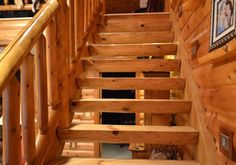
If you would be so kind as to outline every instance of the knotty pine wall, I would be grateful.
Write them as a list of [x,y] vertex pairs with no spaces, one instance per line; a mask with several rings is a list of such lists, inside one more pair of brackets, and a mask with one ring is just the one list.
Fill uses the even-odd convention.
[[[172,17],[174,25],[174,30],[176,33],[176,39],[179,43],[179,50],[178,54],[182,61],[182,76],[186,76],[188,87],[186,90],[186,96],[191,98],[195,102],[193,114],[190,122],[194,125],[201,131],[199,148],[202,149],[205,147],[204,151],[206,155],[202,154],[198,154],[198,159],[201,159],[203,163],[209,164],[230,165],[236,165],[236,162],[233,162],[219,151],[219,130],[221,126],[234,132],[233,143],[234,150],[236,151],[236,40],[234,39],[222,47],[217,49],[212,52],[208,52],[210,35],[211,0],[206,0],[192,1],[192,7],[190,4],[190,9],[182,4],[187,0],[172,0],[171,4],[172,12]],[[196,53],[194,53],[194,47],[197,49]],[[209,151],[206,147],[210,148]],[[213,162],[215,158],[216,162]]]

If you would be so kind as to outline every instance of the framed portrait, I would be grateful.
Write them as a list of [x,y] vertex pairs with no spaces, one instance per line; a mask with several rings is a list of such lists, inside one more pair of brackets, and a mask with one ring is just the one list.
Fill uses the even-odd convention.
[[211,27],[210,44],[209,51],[211,51],[221,46],[222,46],[228,42],[236,36],[235,27],[236,16],[235,15],[235,2],[236,0],[212,0],[212,4],[211,21]]

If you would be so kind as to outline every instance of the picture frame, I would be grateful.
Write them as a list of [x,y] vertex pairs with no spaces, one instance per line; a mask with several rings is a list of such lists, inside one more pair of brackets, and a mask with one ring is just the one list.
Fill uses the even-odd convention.
[[236,6],[236,0],[212,0],[211,22],[211,27],[210,42],[209,51],[211,51],[224,45],[235,37],[236,35],[235,27],[236,23],[236,14],[235,10]]

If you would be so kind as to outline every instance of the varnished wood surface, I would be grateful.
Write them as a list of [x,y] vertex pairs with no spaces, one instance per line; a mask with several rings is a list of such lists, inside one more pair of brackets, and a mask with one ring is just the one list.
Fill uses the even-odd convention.
[[136,112],[134,113],[143,112],[147,113],[164,114],[173,114],[186,113],[190,112],[191,108],[191,101],[176,100],[152,99],[83,99],[79,100],[74,100],[72,105],[71,106],[71,110],[75,112],[118,112],[129,113]]
[[198,131],[190,127],[184,126],[173,126],[175,127],[167,126],[142,126],[120,125],[85,125],[79,124],[81,125],[73,125],[68,129],[58,129],[58,135],[61,140],[67,140],[85,142],[92,142],[115,143],[139,143],[160,144],[196,144],[198,141]]
[[164,43],[173,42],[174,37],[174,33],[173,33],[169,31],[163,31],[161,32],[119,32],[99,33],[95,34],[94,37],[95,43],[106,44],[126,44],[147,43]]
[[115,90],[126,89],[137,89],[156,90],[183,90],[185,86],[185,79],[181,78],[158,78],[151,77],[153,78],[93,78],[77,79],[77,83],[80,88],[87,89],[111,89]]
[[141,44],[90,44],[89,48],[91,55],[108,56],[156,56],[171,55],[176,54],[177,50],[177,45],[174,43],[143,43]]
[[137,31],[141,32],[146,31],[144,32],[151,31],[170,31],[172,26],[172,24],[169,20],[169,22],[164,22],[150,23],[146,22],[142,23],[143,22],[139,23],[126,24],[125,27],[123,23],[110,23],[105,25],[103,24],[99,24],[98,27],[98,32],[139,32]]
[[137,160],[126,160],[118,159],[120,160],[110,159],[88,159],[70,158],[61,158],[57,160],[53,162],[52,161],[52,165],[63,165],[61,164],[68,165],[107,165],[202,165],[198,162],[194,161],[183,161],[165,160],[141,160],[143,159]]
[[101,72],[136,72],[147,71],[145,72],[152,71],[179,71],[180,65],[180,60],[166,60],[162,59],[144,60],[121,60],[117,59],[119,60],[84,60],[83,62],[86,70],[95,70]]
[[168,12],[159,12],[161,13],[155,12],[151,12],[153,13],[133,13],[115,14],[106,14],[106,17],[105,15],[108,24],[111,23],[118,23],[123,22],[124,24],[129,23],[146,22],[152,23],[155,22],[169,22],[169,20],[170,16]]
[[[27,54],[31,49],[36,41],[43,31],[48,22],[52,17],[52,16],[58,7],[58,5],[57,1],[51,0],[53,1],[49,1],[50,5],[43,7],[43,10],[39,11],[36,17],[33,18],[29,24],[27,24],[15,40],[15,41],[10,44],[5,48],[0,57],[0,66],[1,70],[0,85],[0,91],[2,91],[4,87],[7,83],[13,76],[24,59],[27,55]],[[41,23],[42,20],[45,20],[44,23]],[[29,35],[24,35],[22,34],[26,33]]]

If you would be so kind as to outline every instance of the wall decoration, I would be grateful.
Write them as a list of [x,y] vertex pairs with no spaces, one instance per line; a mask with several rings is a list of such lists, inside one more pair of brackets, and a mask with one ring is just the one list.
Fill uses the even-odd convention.
[[211,23],[211,29],[210,46],[209,50],[211,51],[225,44],[236,36],[235,27],[235,20],[236,22],[235,15],[235,2],[236,0],[212,0],[212,4]]

